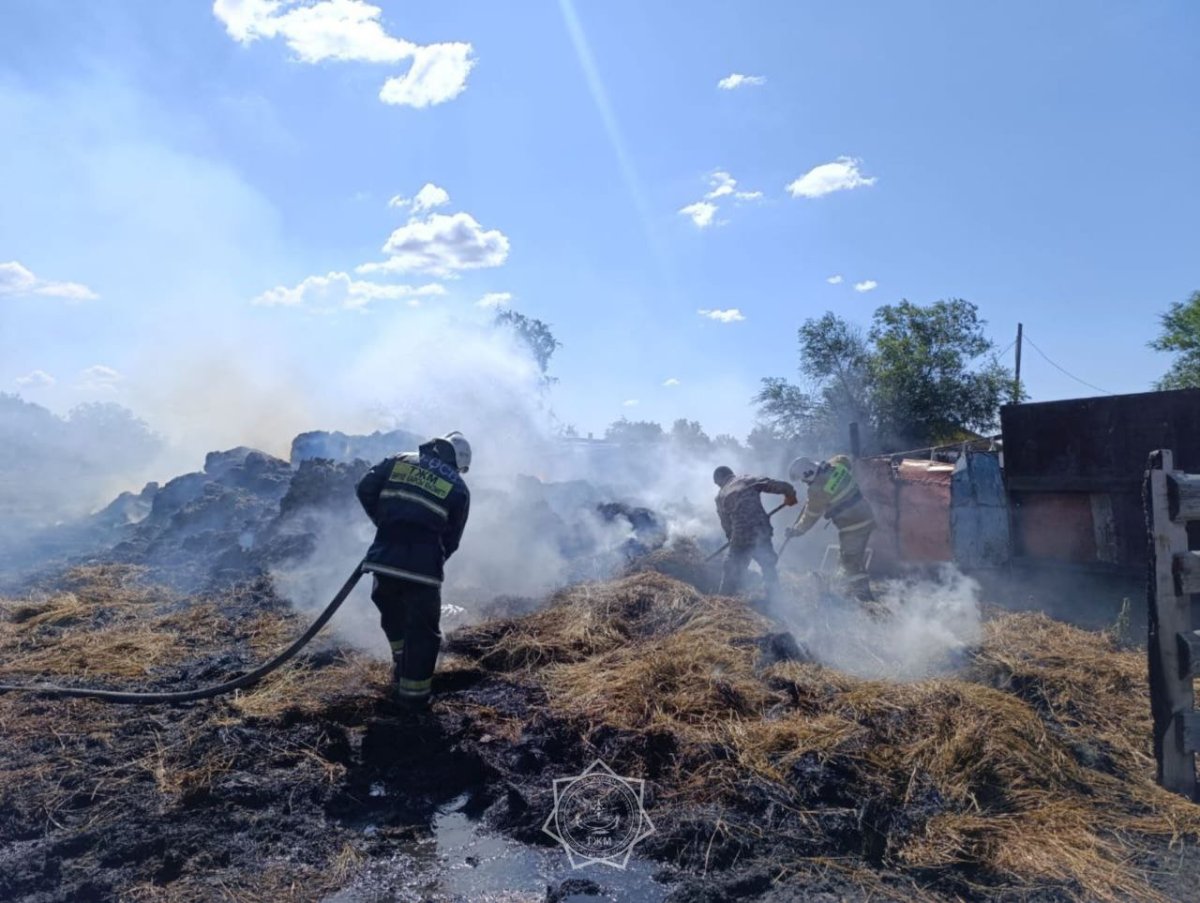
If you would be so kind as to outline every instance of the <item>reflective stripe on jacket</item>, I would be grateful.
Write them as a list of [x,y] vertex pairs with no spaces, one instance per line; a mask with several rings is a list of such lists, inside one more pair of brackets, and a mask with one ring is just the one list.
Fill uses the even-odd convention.
[[445,439],[437,439],[420,447],[419,452],[396,455],[377,464],[360,480],[356,491],[361,504],[377,528],[376,538],[368,551],[363,567],[378,574],[435,586],[441,585],[444,575],[444,562],[458,549],[469,512],[469,490],[455,467],[448,462],[454,460],[452,448]]
[[806,532],[823,517],[831,520],[841,533],[875,526],[872,509],[860,490],[854,478],[850,459],[844,455],[837,455],[820,465],[815,478],[809,486],[807,505],[797,526],[801,533]]

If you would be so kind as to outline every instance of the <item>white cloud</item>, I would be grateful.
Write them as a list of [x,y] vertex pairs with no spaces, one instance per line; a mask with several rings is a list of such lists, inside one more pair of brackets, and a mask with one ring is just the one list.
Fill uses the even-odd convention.
[[874,280],[867,280],[856,283],[854,286],[855,291],[862,293],[871,291],[877,287],[878,283]]
[[828,284],[835,285],[840,284],[844,281],[842,275],[838,274],[828,277],[826,280]]
[[80,372],[82,381],[77,388],[95,391],[108,392],[116,391],[116,383],[124,379],[123,375],[113,368],[102,364],[95,364]]
[[664,381],[662,385],[665,387],[674,387],[678,386],[682,383],[679,379],[672,377]]
[[424,220],[414,220],[393,231],[382,250],[391,257],[386,261],[362,264],[355,269],[359,274],[420,272],[446,277],[457,271],[500,266],[506,261],[509,249],[509,240],[500,230],[486,230],[468,213],[460,212],[451,215],[434,213]]
[[450,200],[448,192],[444,189],[431,183],[426,183],[413,198],[407,198],[401,195],[395,195],[388,201],[388,206],[394,208],[403,208],[411,205],[414,215],[424,211],[448,204]]
[[859,170],[860,160],[843,156],[832,162],[818,165],[785,187],[793,197],[815,198],[837,191],[873,185],[876,181],[876,177],[863,177]]
[[29,270],[17,261],[0,263],[0,296],[33,296],[56,297],[74,301],[93,300],[99,296],[86,286],[79,283],[44,280],[37,277]]
[[700,201],[681,208],[678,212],[691,218],[694,224],[701,229],[712,225],[717,208],[714,204],[704,201]]
[[710,174],[709,179],[711,189],[709,193],[705,195],[706,199],[715,199],[727,195],[733,194],[737,183],[735,179],[727,172],[719,170],[715,170]]
[[54,386],[56,382],[55,378],[51,375],[40,369],[36,369],[29,373],[14,380],[18,386],[25,388],[48,388]]
[[448,193],[445,189],[428,182],[418,192],[413,200],[413,212],[420,212],[448,204],[450,200]]
[[639,399],[628,399],[622,403],[624,407],[633,407],[639,404]]
[[379,99],[388,105],[406,105],[418,108],[439,104],[453,99],[465,90],[468,75],[476,63],[471,57],[472,44],[457,42],[430,45],[416,49],[409,71],[405,75],[388,79],[380,90]]
[[712,320],[724,323],[729,323],[743,321],[745,317],[739,309],[735,308],[723,310],[711,309],[699,309],[697,314]]
[[302,62],[315,63],[328,59],[381,63],[396,63],[412,55],[418,45],[388,35],[379,21],[381,10],[361,0],[322,0],[316,3],[299,5],[293,0],[214,0],[213,14],[223,22],[229,35],[242,44],[249,44],[261,38],[282,37]]
[[282,38],[300,62],[317,63],[327,60],[390,64],[412,59],[409,71],[403,76],[387,79],[379,95],[385,103],[422,107],[452,99],[463,91],[474,60],[469,58],[473,48],[468,43],[441,43],[422,46],[388,34],[380,21],[381,9],[362,0],[319,0],[313,3],[300,3],[295,0],[213,0],[213,14],[225,24],[226,32],[239,43],[248,44],[260,39]]
[[480,300],[476,302],[477,306],[484,308],[496,308],[506,306],[511,302],[513,295],[508,292],[492,292],[484,295]]
[[277,286],[254,298],[251,303],[261,306],[313,307],[320,310],[341,309],[362,309],[375,301],[407,301],[410,306],[417,306],[421,297],[445,295],[445,287],[435,283],[419,286],[383,284],[353,279],[345,272],[331,272],[325,276],[309,276],[294,287]]
[[738,200],[754,200],[761,199],[764,194],[760,191],[738,191],[736,187],[738,183],[727,171],[715,170],[708,175],[710,190],[705,196],[705,200],[714,200],[721,197],[731,196]]
[[746,75],[739,73],[733,73],[728,76],[718,81],[718,88],[725,90],[733,90],[740,87],[749,86],[760,86],[766,83],[766,78],[762,76]]

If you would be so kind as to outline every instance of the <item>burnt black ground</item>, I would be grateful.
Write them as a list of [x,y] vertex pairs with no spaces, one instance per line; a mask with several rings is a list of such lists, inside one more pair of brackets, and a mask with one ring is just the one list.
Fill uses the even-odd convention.
[[[264,716],[245,715],[229,698],[181,706],[115,707],[93,701],[7,697],[0,771],[4,778],[0,823],[0,900],[28,903],[92,900],[320,899],[385,865],[390,883],[429,884],[429,872],[396,870],[396,852],[430,839],[438,812],[451,803],[482,826],[549,855],[564,856],[541,828],[553,805],[553,779],[577,774],[599,756],[619,772],[646,775],[658,833],[644,841],[637,854],[658,863],[662,897],[671,900],[754,899],[771,890],[771,847],[758,844],[752,850],[713,833],[718,818],[733,814],[684,811],[660,799],[655,776],[677,752],[670,737],[594,729],[536,714],[544,702],[540,689],[459,662],[437,674],[434,710],[420,719],[398,709],[385,696],[386,667],[368,668],[354,655],[320,639],[301,654],[295,668],[314,679],[359,660],[362,683],[347,681]],[[192,638],[188,657],[156,671],[141,684],[186,689],[227,679],[252,667],[260,657],[243,638],[263,614],[284,619],[297,634],[303,627],[271,592],[269,582],[257,581],[232,594],[188,600],[164,592],[156,605],[163,612],[220,600],[220,618],[207,636]],[[827,876],[819,887],[841,899],[858,899],[854,885]],[[518,737],[500,735],[495,726],[515,718],[525,723]],[[750,820],[770,819],[762,798],[749,801]],[[94,629],[112,619],[100,608],[94,622],[53,629]]]
[[[985,877],[966,870],[927,881],[891,872],[886,862],[888,833],[919,828],[921,811],[936,812],[938,799],[915,797],[906,825],[875,801],[850,795],[839,761],[801,761],[791,779],[804,790],[817,821],[797,819],[770,785],[747,782],[736,805],[719,811],[682,804],[659,780],[685,756],[725,756],[721,748],[684,752],[669,733],[627,731],[552,717],[539,687],[459,659],[438,673],[433,712],[418,719],[395,708],[385,697],[386,668],[366,669],[368,677],[282,706],[269,716],[247,716],[226,699],[186,706],[108,707],[95,702],[23,699],[17,709],[22,725],[6,719],[3,753],[4,802],[0,809],[0,899],[25,903],[94,900],[326,899],[345,888],[353,901],[469,898],[429,895],[410,897],[395,888],[436,887],[436,870],[464,866],[460,861],[415,866],[397,853],[430,841],[438,814],[451,805],[490,830],[547,854],[562,855],[541,828],[553,804],[552,781],[577,774],[598,757],[618,772],[647,778],[646,805],[658,831],[638,846],[639,858],[655,863],[663,898],[674,903],[732,900],[793,901],[956,899],[1043,901],[1071,899],[1064,888],[1017,892],[986,888]],[[266,583],[258,583],[225,600],[221,628],[196,642],[192,657],[159,672],[146,682],[184,688],[224,679],[252,666],[258,656],[240,639],[252,619],[274,610],[298,632],[304,626],[286,614]],[[1191,900],[1200,862],[1190,850],[1164,846],[1143,862],[1167,899]],[[869,894],[827,863],[798,875],[783,868],[799,854],[870,861],[883,885]],[[357,657],[324,641],[305,651],[297,666],[311,676],[332,672]],[[797,652],[775,634],[762,639],[764,654],[794,656]],[[515,735],[496,730],[516,718],[522,726]],[[580,874],[605,888],[604,871]],[[547,881],[548,899],[563,889],[560,881]],[[607,899],[628,899],[609,889]]]

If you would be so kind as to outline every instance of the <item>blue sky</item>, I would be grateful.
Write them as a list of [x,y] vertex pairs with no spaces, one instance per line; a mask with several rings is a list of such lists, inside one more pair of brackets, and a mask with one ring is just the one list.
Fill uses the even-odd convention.
[[[0,387],[61,411],[83,400],[120,400],[144,410],[224,417],[210,382],[246,399],[254,420],[282,417],[280,394],[315,395],[382,334],[453,344],[456,323],[490,315],[485,296],[550,322],[563,345],[555,361],[554,406],[566,420],[597,434],[614,418],[698,419],[712,432],[747,433],[759,377],[795,375],[797,326],[829,309],[864,325],[878,304],[960,297],[977,302],[999,347],[1009,345],[1020,320],[1036,345],[1064,369],[1110,392],[1145,391],[1170,360],[1146,348],[1162,309],[1200,287],[1200,107],[1200,6],[1190,2],[667,3],[585,0],[517,4],[330,0],[300,3],[5,0],[0,44]],[[1093,394],[1026,348],[1024,376],[1035,401]],[[380,401],[366,396],[336,399],[344,409]]]

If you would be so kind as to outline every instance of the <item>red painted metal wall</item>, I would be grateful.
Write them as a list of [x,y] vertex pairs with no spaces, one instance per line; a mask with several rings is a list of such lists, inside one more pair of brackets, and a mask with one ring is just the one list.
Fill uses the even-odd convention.
[[871,570],[887,570],[903,563],[934,563],[954,560],[951,534],[951,477],[954,466],[907,459],[895,468],[889,458],[859,459],[855,466],[856,477],[864,494],[873,507],[878,526],[870,541],[875,554]]

